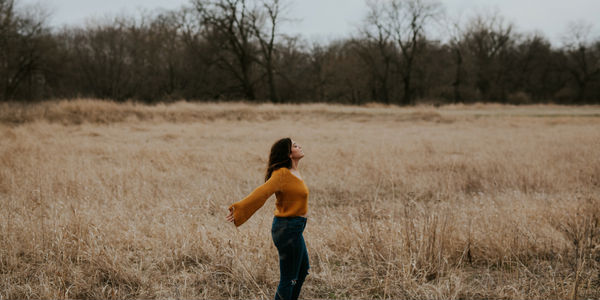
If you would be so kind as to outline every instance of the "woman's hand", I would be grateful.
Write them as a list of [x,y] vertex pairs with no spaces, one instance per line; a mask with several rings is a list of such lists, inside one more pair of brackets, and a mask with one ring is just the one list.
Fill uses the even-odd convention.
[[235,208],[232,207],[229,212],[230,213],[226,216],[226,220],[229,222],[234,222],[234,219],[233,212]]

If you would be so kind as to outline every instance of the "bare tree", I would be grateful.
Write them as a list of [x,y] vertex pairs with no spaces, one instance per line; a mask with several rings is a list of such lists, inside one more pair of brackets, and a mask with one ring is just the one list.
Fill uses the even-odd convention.
[[[289,100],[300,100],[315,99],[315,92],[318,89],[311,85],[311,81],[315,79],[314,74],[311,69],[311,59],[314,57],[309,53],[301,50],[305,47],[301,43],[299,37],[295,36],[283,36],[281,43],[277,47],[277,64],[280,69],[285,70],[285,72],[279,72],[278,90],[280,97]],[[320,95],[318,92],[316,95]]]
[[390,103],[391,94],[390,87],[390,83],[392,72],[392,64],[393,60],[397,59],[393,43],[391,30],[385,18],[385,11],[386,7],[379,1],[372,1],[367,1],[368,11],[363,28],[360,29],[365,40],[354,40],[354,44],[358,54],[367,65],[371,71],[374,83],[372,97],[386,104]]
[[[585,99],[587,90],[590,83],[600,75],[600,52],[593,49],[594,45],[590,38],[592,25],[584,22],[578,22],[569,24],[567,32],[564,38],[564,46],[566,51],[567,63],[566,67],[577,86],[576,102],[581,102]],[[600,49],[600,42],[596,42],[596,47]]]
[[371,14],[375,13],[373,18],[367,18],[367,23],[376,28],[381,35],[378,34],[376,39],[384,42],[388,39],[393,41],[399,52],[400,58],[396,60],[397,70],[401,77],[404,92],[400,103],[404,105],[409,105],[414,103],[412,82],[416,61],[423,51],[425,46],[426,27],[429,22],[437,18],[441,13],[441,3],[435,0],[371,0],[366,3],[369,5]]
[[502,77],[504,69],[508,69],[507,63],[499,61],[509,52],[515,41],[513,33],[513,25],[505,22],[503,18],[496,12],[488,15],[479,15],[473,18],[468,24],[465,39],[467,48],[473,57],[476,68],[476,81],[475,85],[485,100],[497,99],[504,100],[505,96],[502,87],[500,93],[493,93],[493,88],[497,85],[505,82]]
[[454,79],[452,83],[453,91],[453,102],[456,103],[464,101],[461,91],[464,79],[465,45],[465,30],[460,17],[448,18],[445,20],[448,39],[448,45],[451,51],[455,69],[454,74]]
[[255,89],[254,66],[256,51],[254,46],[251,41],[253,35],[251,11],[246,0],[192,0],[194,7],[200,18],[201,24],[206,27],[204,33],[211,37],[214,42],[219,43],[218,48],[222,50],[218,54],[218,61],[239,83],[245,97],[250,100],[256,99]]
[[[122,17],[117,17],[112,20],[95,20],[89,23],[86,28],[77,28],[69,31],[71,48],[76,70],[81,75],[79,79],[81,81],[82,93],[106,99],[123,100],[134,97],[142,86],[142,82],[148,79],[147,75],[150,71],[149,66],[155,64],[160,65],[161,61],[150,53],[153,49],[148,45],[147,26],[143,21],[139,24],[130,18]],[[156,60],[153,64],[150,60]]]
[[560,76],[561,72],[560,67],[559,60],[556,59],[557,55],[553,54],[551,44],[544,36],[539,33],[534,33],[526,36],[515,48],[515,54],[519,60],[514,69],[512,69],[513,73],[510,77],[514,79],[514,84],[513,88],[518,92],[525,92],[527,97],[531,97],[536,100],[545,100],[549,99],[559,90],[565,85],[564,76]]
[[183,67],[185,63],[183,36],[179,19],[179,15],[173,12],[161,13],[153,19],[149,18],[149,25],[141,27],[136,34],[140,51],[134,55],[136,62],[134,66],[138,69],[136,77],[141,78],[147,78],[144,90],[147,94],[146,98],[156,97],[160,94],[171,98],[180,96],[180,92],[186,84],[183,74]]
[[46,38],[49,34],[49,29],[44,25],[48,14],[40,7],[29,7],[29,9],[23,12],[15,11],[15,0],[0,0],[0,79],[0,86],[2,90],[2,99],[12,99],[23,84],[29,82],[27,96],[32,97],[31,91],[34,85],[42,64],[44,51],[46,50]]
[[2,78],[2,93],[3,99],[8,99],[10,95],[10,91],[14,89],[14,79],[10,78],[15,76],[11,74],[11,62],[12,56],[10,52],[11,46],[15,39],[16,33],[16,18],[14,8],[14,0],[0,0],[0,78]]
[[[178,26],[178,34],[182,40],[184,57],[186,61],[181,70],[185,75],[183,78],[185,83],[182,93],[188,98],[201,98],[220,99],[223,91],[233,88],[227,86],[229,82],[224,77],[230,78],[232,72],[228,69],[224,69],[222,61],[223,55],[220,48],[223,40],[219,33],[213,31],[209,32],[198,18],[199,17],[195,8],[191,7],[185,7],[176,13],[176,17]],[[236,90],[239,86],[239,80],[235,79]]]
[[0,37],[4,43],[1,46],[6,47],[5,41],[8,37],[9,31],[14,30],[15,22],[14,0],[0,0]]
[[269,89],[269,97],[271,101],[276,103],[280,101],[278,96],[275,75],[276,72],[274,63],[275,39],[277,35],[277,30],[278,26],[281,21],[282,5],[283,4],[281,0],[263,0],[258,7],[253,10],[251,16],[251,24],[254,36],[258,39],[262,59],[257,60],[265,70],[267,77],[267,81]]
[[392,22],[392,34],[400,50],[402,57],[400,68],[400,72],[404,86],[404,91],[402,104],[407,105],[414,104],[412,82],[411,82],[416,60],[422,52],[425,45],[425,29],[427,22],[438,17],[441,12],[441,4],[433,0],[406,0],[404,1],[394,0],[389,11]]

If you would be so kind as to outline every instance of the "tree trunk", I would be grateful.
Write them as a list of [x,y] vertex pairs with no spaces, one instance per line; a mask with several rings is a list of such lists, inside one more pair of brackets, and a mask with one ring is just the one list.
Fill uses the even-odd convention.
[[463,58],[462,60],[462,55],[459,49],[455,49],[456,66],[455,79],[455,80],[452,85],[453,85],[454,90],[453,103],[457,103],[462,101],[461,93],[460,92],[460,88],[462,81],[461,73]]

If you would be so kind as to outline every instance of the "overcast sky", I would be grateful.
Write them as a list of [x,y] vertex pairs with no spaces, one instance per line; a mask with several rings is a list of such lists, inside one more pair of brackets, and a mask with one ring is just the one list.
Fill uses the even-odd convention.
[[[497,10],[506,20],[515,23],[518,32],[526,33],[533,32],[541,32],[554,43],[559,44],[569,22],[582,20],[593,25],[592,34],[594,38],[600,37],[600,0],[441,0],[449,15],[461,14],[467,16],[475,12]],[[356,32],[356,28],[364,17],[366,6],[364,0],[293,0],[287,16],[296,20],[285,24],[282,28],[282,32],[290,34],[299,34],[308,39],[325,40],[340,37],[348,36]],[[50,24],[55,26],[84,24],[87,19],[113,16],[117,14],[138,15],[140,10],[173,9],[189,4],[189,0],[20,0],[21,5],[27,5],[33,3],[39,3],[47,10],[51,12]]]

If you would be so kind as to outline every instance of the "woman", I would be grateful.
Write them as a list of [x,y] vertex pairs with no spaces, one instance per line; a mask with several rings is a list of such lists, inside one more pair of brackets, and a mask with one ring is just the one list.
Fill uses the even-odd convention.
[[298,171],[299,160],[304,157],[302,147],[289,138],[283,138],[272,145],[271,149],[264,184],[255,189],[250,195],[229,207],[229,213],[226,217],[227,221],[233,222],[238,227],[245,222],[261,207],[272,194],[276,195],[276,203],[275,215],[272,226],[272,237],[279,254],[280,272],[280,281],[276,292],[275,299],[298,299],[303,282],[308,274],[309,264],[308,255],[302,233],[306,225],[307,217],[307,203],[309,191]]

